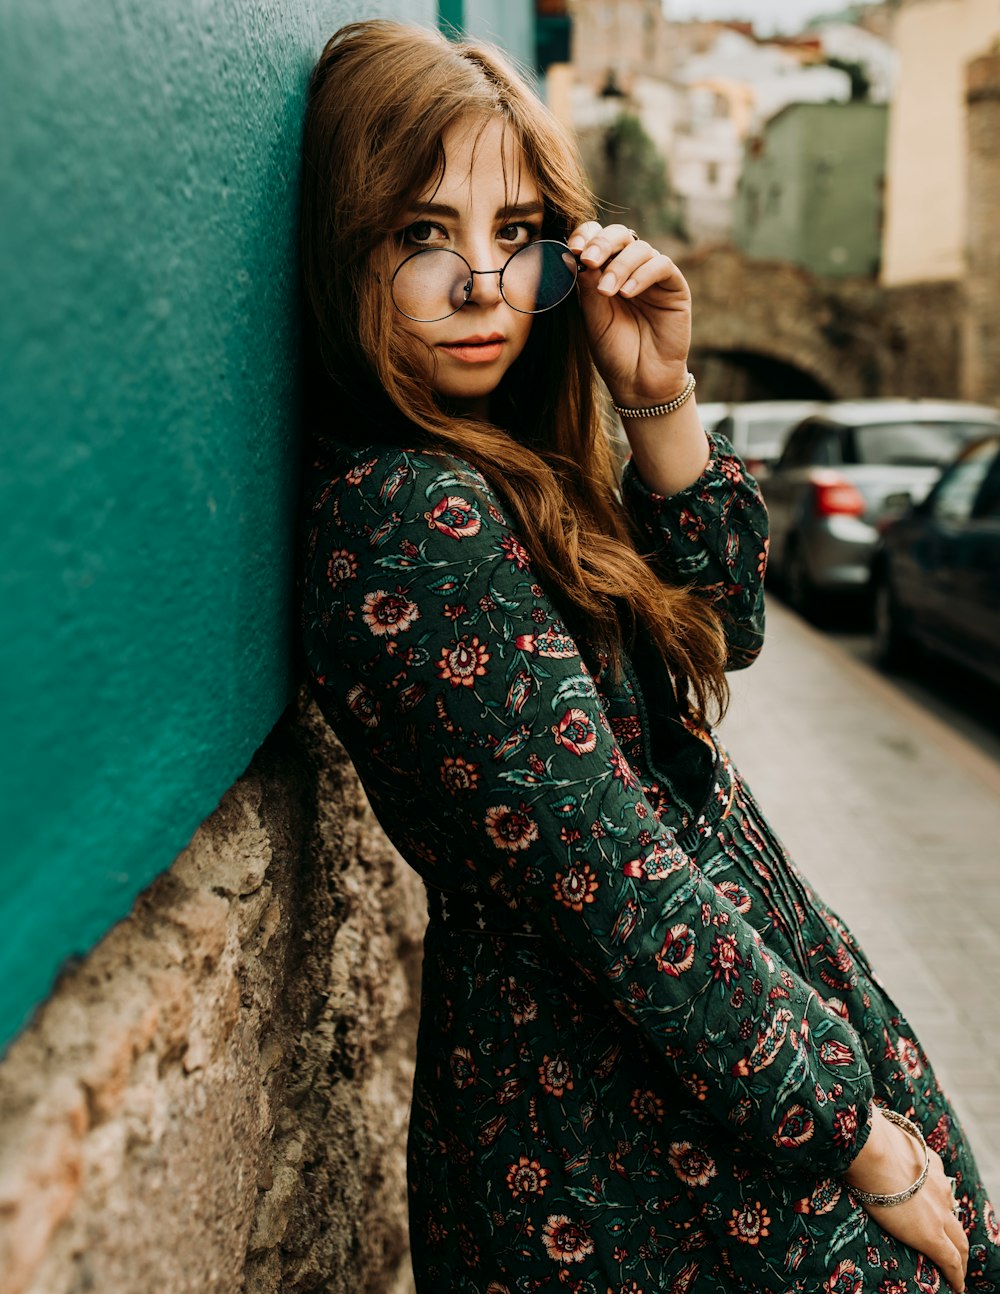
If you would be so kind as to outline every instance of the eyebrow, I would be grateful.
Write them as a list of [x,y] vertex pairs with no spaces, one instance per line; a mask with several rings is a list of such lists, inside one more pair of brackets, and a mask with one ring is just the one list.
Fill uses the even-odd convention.
[[[541,215],[544,211],[544,205],[541,201],[504,206],[496,211],[496,220],[537,215]],[[412,216],[424,216],[433,215],[458,220],[462,216],[456,208],[443,204],[430,202],[413,205],[408,214]]]

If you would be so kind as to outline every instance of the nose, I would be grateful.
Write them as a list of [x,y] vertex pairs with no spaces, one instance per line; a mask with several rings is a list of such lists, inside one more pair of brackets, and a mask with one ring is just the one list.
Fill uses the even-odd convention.
[[482,306],[487,307],[495,305],[501,298],[499,286],[499,270],[478,270],[473,272],[471,289],[466,301]]

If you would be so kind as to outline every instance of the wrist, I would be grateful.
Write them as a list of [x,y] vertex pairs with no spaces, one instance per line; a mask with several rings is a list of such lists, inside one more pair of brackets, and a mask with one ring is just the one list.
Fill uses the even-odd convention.
[[629,388],[619,387],[609,388],[613,404],[617,407],[646,407],[669,402],[682,394],[691,376],[686,364],[682,364],[660,374],[653,390],[646,384]]
[[896,1202],[884,1199],[918,1189],[926,1174],[928,1151],[918,1128],[914,1132],[900,1124],[897,1131],[895,1116],[880,1112],[880,1107],[872,1105],[872,1130],[865,1144],[843,1175],[844,1183],[860,1197],[871,1197],[865,1203]]
[[658,399],[632,405],[624,405],[617,400],[612,401],[614,409],[623,420],[658,418],[669,416],[683,407],[693,396],[696,384],[695,377],[689,373],[684,384],[673,396],[662,396]]

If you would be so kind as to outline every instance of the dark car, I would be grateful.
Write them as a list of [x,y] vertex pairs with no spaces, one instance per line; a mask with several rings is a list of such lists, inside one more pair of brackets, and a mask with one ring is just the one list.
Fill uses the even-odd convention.
[[822,413],[805,419],[792,430],[779,461],[762,483],[770,518],[770,572],[782,582],[791,603],[802,612],[816,609],[820,594],[866,596],[880,527],[886,518],[887,501],[906,492],[915,501],[925,496],[960,446],[1000,427],[1000,416],[993,408],[959,402],[872,400],[831,402]]
[[906,663],[916,645],[947,655],[1000,687],[1000,430],[965,446],[928,495],[886,528],[873,565],[874,653],[877,662],[890,669]]

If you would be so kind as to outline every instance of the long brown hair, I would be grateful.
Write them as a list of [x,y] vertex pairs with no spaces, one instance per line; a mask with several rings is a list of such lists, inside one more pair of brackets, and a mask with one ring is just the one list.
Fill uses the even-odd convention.
[[617,495],[615,462],[607,436],[579,303],[575,298],[535,319],[526,347],[491,399],[491,424],[457,417],[422,379],[384,284],[396,253],[395,238],[410,203],[444,173],[443,135],[459,118],[501,118],[519,145],[523,164],[536,180],[545,205],[542,236],[565,239],[577,224],[594,216],[594,204],[572,141],[497,49],[481,43],[453,43],[433,32],[379,19],[345,26],[329,41],[311,76],[304,140],[301,241],[308,332],[326,390],[320,421],[330,418],[333,395],[344,414],[335,438],[369,442],[393,436],[450,451],[473,464],[505,500],[538,568],[576,628],[606,649],[617,674],[623,642],[621,611],[631,634],[643,626],[671,669],[678,698],[694,721],[725,707],[724,643],[719,617],[703,596],[659,581],[644,557]]

